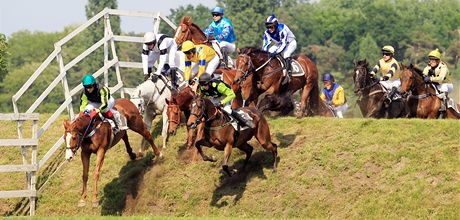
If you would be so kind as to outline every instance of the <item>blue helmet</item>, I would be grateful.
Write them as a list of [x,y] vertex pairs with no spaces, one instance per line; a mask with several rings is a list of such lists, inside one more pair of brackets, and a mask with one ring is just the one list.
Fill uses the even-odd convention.
[[333,82],[335,81],[333,76],[332,74],[328,72],[329,73],[325,73],[323,76],[322,81],[328,81]]
[[218,13],[223,15],[224,13],[224,12],[223,8],[219,7],[214,7],[211,11],[211,13]]
[[265,25],[271,25],[276,24],[276,25],[278,24],[278,20],[275,16],[275,14],[273,14],[269,16],[266,20]]

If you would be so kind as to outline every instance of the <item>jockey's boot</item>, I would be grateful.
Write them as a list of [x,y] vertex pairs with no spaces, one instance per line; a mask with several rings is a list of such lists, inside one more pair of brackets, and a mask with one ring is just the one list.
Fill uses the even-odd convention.
[[283,80],[282,85],[289,83],[292,73],[292,64],[291,66],[292,59],[291,57],[287,57],[285,60],[286,70],[287,73]]
[[117,111],[114,109],[109,110],[112,111],[113,117],[114,120],[118,128],[118,129],[122,130],[126,130],[128,129],[127,125],[126,118],[120,116],[122,115]]
[[226,68],[228,67],[228,53],[225,51],[223,51],[223,61]]
[[177,82],[177,69],[176,67],[172,67],[170,70],[171,81],[172,87],[173,90],[177,90],[178,87]]
[[246,120],[239,114],[235,111],[234,112],[232,109],[231,116],[237,120],[240,125],[249,127],[250,128],[254,129],[255,127],[254,123],[252,121],[248,121]]

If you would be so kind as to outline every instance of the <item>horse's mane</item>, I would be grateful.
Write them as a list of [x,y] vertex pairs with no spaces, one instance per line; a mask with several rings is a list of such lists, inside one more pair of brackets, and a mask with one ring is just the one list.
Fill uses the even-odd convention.
[[204,32],[195,24],[192,22],[192,18],[189,16],[185,16],[181,19],[180,24],[183,24],[190,28],[195,29],[191,31],[196,31],[202,35],[203,36],[205,36]]
[[354,63],[356,67],[365,67],[367,70],[369,66],[369,64],[366,59],[362,60],[356,60],[352,62]]
[[261,53],[266,54],[267,52],[260,49],[261,48],[251,47],[244,47],[246,48],[241,48],[239,53],[242,54],[246,54],[248,55],[252,53],[254,54],[258,54]]

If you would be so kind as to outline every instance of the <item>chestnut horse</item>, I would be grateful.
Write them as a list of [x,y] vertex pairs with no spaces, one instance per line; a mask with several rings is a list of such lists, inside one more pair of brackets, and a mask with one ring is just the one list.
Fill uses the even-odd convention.
[[304,115],[311,116],[319,114],[319,102],[318,71],[316,66],[306,55],[297,55],[292,57],[299,62],[305,74],[301,76],[293,76],[288,84],[284,86],[281,85],[283,78],[283,69],[282,65],[278,59],[269,57],[269,53],[256,48],[242,48],[239,52],[236,62],[237,73],[235,77],[235,82],[240,84],[242,96],[244,103],[249,102],[255,102],[258,107],[260,102],[266,95],[273,94],[281,94],[285,92],[292,94],[301,89],[300,108],[299,118]]
[[[401,93],[403,96],[408,98],[407,104],[410,112],[409,117],[426,118],[440,118],[438,117],[446,118],[459,119],[460,115],[456,111],[451,108],[447,108],[446,114],[442,114],[439,110],[442,104],[442,100],[436,96],[436,90],[434,85],[430,83],[426,84],[423,79],[423,75],[421,70],[410,64],[411,65],[407,66],[402,65],[401,82]],[[457,104],[457,109],[460,109],[460,105]]]
[[[132,160],[136,160],[136,155],[131,148],[126,130],[119,131],[112,139],[112,129],[110,123],[104,122],[97,116],[91,120],[87,114],[77,118],[72,122],[64,119],[64,129],[65,127],[64,139],[66,143],[66,159],[70,161],[81,146],[81,158],[83,166],[83,187],[80,200],[77,206],[81,207],[86,206],[87,186],[90,158],[93,153],[97,155],[94,176],[92,200],[93,207],[97,207],[99,204],[97,197],[97,185],[104,160],[104,157],[107,150],[116,144],[123,138],[127,152]],[[116,99],[114,108],[118,110],[120,114],[126,117],[128,127],[132,130],[138,133],[148,140],[156,156],[161,157],[161,153],[155,145],[152,137],[149,131],[146,127],[138,110],[134,104],[127,99]]]
[[208,161],[215,162],[215,159],[204,154],[202,146],[213,147],[220,151],[224,151],[224,159],[222,167],[223,171],[230,176],[232,175],[228,167],[228,161],[233,147],[235,147],[246,153],[246,156],[243,168],[246,166],[252,154],[253,147],[247,143],[254,135],[263,148],[272,152],[273,160],[273,168],[276,172],[277,164],[277,145],[271,142],[270,132],[268,123],[263,115],[258,110],[253,107],[247,107],[243,108],[243,111],[250,115],[256,128],[253,129],[249,128],[238,131],[232,126],[230,117],[219,108],[214,106],[212,102],[208,99],[197,96],[192,102],[191,115],[188,120],[187,127],[196,128],[199,124],[204,123],[203,137],[197,140],[195,146],[204,161]]
[[357,61],[353,61],[355,67],[354,68],[353,81],[354,79],[354,92],[358,97],[357,102],[364,117],[383,118],[387,118],[406,117],[407,113],[405,101],[402,99],[390,101],[387,98],[386,92],[383,88],[383,86],[379,83],[378,79],[374,79],[371,75],[369,69],[369,63],[365,60],[359,60]]

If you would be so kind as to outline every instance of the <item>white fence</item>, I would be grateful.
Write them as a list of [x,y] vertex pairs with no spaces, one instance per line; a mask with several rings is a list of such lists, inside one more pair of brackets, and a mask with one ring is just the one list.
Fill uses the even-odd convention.
[[[122,36],[113,34],[110,22],[110,16],[118,16],[139,17],[152,19],[153,25],[153,31],[146,27],[146,31],[152,31],[157,34],[162,20],[173,29],[177,27],[168,19],[159,13],[132,11],[116,10],[106,8],[92,18],[62,39],[54,44],[54,50],[36,70],[26,82],[12,98],[14,113],[19,114],[18,106],[21,96],[26,93],[37,78],[54,59],[58,62],[59,68],[59,74],[49,85],[26,111],[26,114],[33,113],[50,93],[53,89],[61,83],[64,91],[65,100],[46,121],[38,130],[36,136],[38,140],[66,109],[71,119],[74,119],[75,115],[73,108],[72,97],[80,93],[83,88],[81,84],[79,84],[73,88],[69,88],[69,84],[67,80],[67,71],[77,64],[100,47],[104,48],[104,65],[92,75],[96,78],[103,75],[105,86],[109,86],[108,83],[109,68],[114,67],[117,81],[117,84],[109,88],[112,93],[119,91],[124,98],[124,85],[121,76],[120,67],[131,68],[142,68],[142,63],[138,62],[134,62],[120,61],[117,55],[115,47],[115,42],[129,42],[142,43],[142,37],[132,36]],[[104,18],[104,37],[73,59],[69,62],[65,64],[62,56],[63,46],[70,40],[99,20]],[[63,143],[62,135],[38,162],[38,168],[42,167],[60,147]],[[111,49],[110,54],[112,58],[109,61],[109,43]]]
[[[18,125],[18,139],[0,139],[0,147],[22,147],[22,157],[23,165],[0,165],[0,172],[26,172],[27,185],[27,189],[21,190],[0,191],[0,198],[5,198],[28,197],[30,202],[30,214],[31,216],[35,214],[35,204],[37,195],[36,184],[36,172],[38,171],[37,152],[38,140],[37,136],[38,120],[39,117],[37,113],[31,113],[27,114],[0,114],[0,121],[16,121]],[[27,120],[32,120],[32,134],[31,138],[23,138],[23,123]],[[30,161],[27,157],[27,150],[30,146],[32,148]]]

